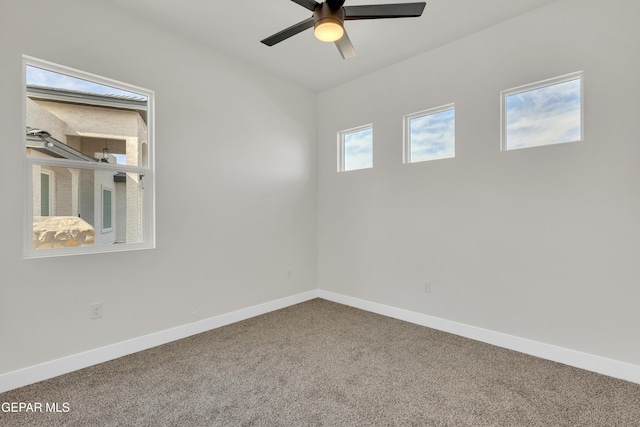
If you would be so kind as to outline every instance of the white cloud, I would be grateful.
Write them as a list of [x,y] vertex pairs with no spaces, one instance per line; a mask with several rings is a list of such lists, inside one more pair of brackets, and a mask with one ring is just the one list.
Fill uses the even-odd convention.
[[412,162],[450,158],[455,156],[455,110],[452,109],[436,113],[410,119],[410,153]]
[[370,168],[373,166],[373,140],[372,127],[355,132],[344,134],[344,171],[351,170]]
[[507,149],[511,149],[546,145],[579,140],[581,136],[581,127],[580,80],[571,81],[507,96],[506,113],[507,124],[506,135]]

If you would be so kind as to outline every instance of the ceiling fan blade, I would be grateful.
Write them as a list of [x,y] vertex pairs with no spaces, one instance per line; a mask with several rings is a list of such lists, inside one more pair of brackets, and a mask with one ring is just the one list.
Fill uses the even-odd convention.
[[343,59],[349,59],[355,57],[356,53],[353,45],[350,40],[346,31],[345,31],[343,36],[338,40],[335,43]]
[[303,31],[314,26],[314,21],[313,17],[309,18],[309,19],[302,21],[271,36],[260,41],[267,46],[272,46],[278,43]]
[[373,5],[344,6],[345,16],[345,20],[378,19],[392,18],[415,17],[421,16],[426,5],[426,2],[418,2],[414,3],[387,4]]
[[294,2],[300,5],[313,12],[316,8],[320,6],[320,4],[313,0],[291,0]]

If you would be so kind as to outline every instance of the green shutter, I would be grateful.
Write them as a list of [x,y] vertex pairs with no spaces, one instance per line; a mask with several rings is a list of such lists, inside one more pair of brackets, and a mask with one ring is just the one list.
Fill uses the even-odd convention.
[[112,228],[112,191],[107,189],[103,189],[103,222],[102,229],[108,229]]
[[50,216],[50,175],[41,172],[41,197],[40,216]]

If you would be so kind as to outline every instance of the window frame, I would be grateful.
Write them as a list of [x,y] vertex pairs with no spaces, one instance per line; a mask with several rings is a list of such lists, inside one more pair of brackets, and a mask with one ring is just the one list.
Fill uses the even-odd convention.
[[[338,161],[337,168],[338,172],[348,172],[362,170],[372,169],[373,167],[374,148],[373,143],[373,123],[368,123],[370,124],[363,125],[348,129],[344,130],[338,132],[337,138],[338,150]],[[371,166],[369,167],[353,169],[346,169],[345,166],[346,157],[345,154],[345,136],[350,134],[357,133],[368,129],[371,129],[372,134],[371,137]]]
[[[557,145],[584,141],[584,71],[579,71],[535,82],[500,91],[500,151],[511,151],[529,148],[533,148]],[[573,140],[520,147],[508,148],[507,143],[507,97],[517,94],[534,91],[540,89],[564,83],[570,82],[576,80],[580,80],[580,138]]]
[[[154,91],[33,57],[22,55],[22,136],[21,141],[23,150],[25,185],[23,192],[25,196],[23,221],[23,259],[40,258],[75,255],[155,249],[155,118]],[[147,97],[147,108],[146,121],[147,129],[146,140],[147,148],[146,165],[139,166],[87,161],[37,156],[29,156],[24,149],[27,143],[25,130],[27,126],[26,102],[27,94],[27,66],[35,67],[142,95]],[[141,201],[143,208],[141,220],[141,241],[133,243],[65,247],[61,248],[33,248],[33,226],[34,208],[33,195],[34,177],[33,171],[35,166],[46,167],[59,167],[100,171],[120,172],[138,174],[141,178],[140,184],[144,190]],[[101,224],[96,229],[96,233],[105,232]],[[112,192],[112,211],[115,196]],[[144,184],[141,183],[144,176]]]
[[[409,114],[403,116],[403,164],[410,164],[455,158],[455,147],[456,143],[455,136],[455,103],[450,103],[437,107],[431,108],[413,113]],[[453,156],[433,159],[411,161],[411,120],[418,118],[437,114],[448,111],[453,110],[454,114],[454,134],[453,147],[454,151]]]

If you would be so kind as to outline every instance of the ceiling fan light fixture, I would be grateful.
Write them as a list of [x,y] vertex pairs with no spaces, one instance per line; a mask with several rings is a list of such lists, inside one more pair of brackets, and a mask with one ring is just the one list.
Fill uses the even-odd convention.
[[314,34],[317,39],[324,42],[334,42],[338,40],[344,36],[344,30],[341,20],[331,17],[327,17],[317,21],[314,25]]
[[361,5],[353,6],[344,6],[345,0],[326,0],[320,3],[316,0],[291,0],[299,5],[313,12],[313,16],[297,23],[260,41],[265,45],[272,46],[306,30],[314,26],[314,34],[316,38],[324,42],[334,42],[344,60],[355,57],[355,50],[344,27],[344,20],[362,20],[400,18],[418,17],[422,15],[426,2]]

